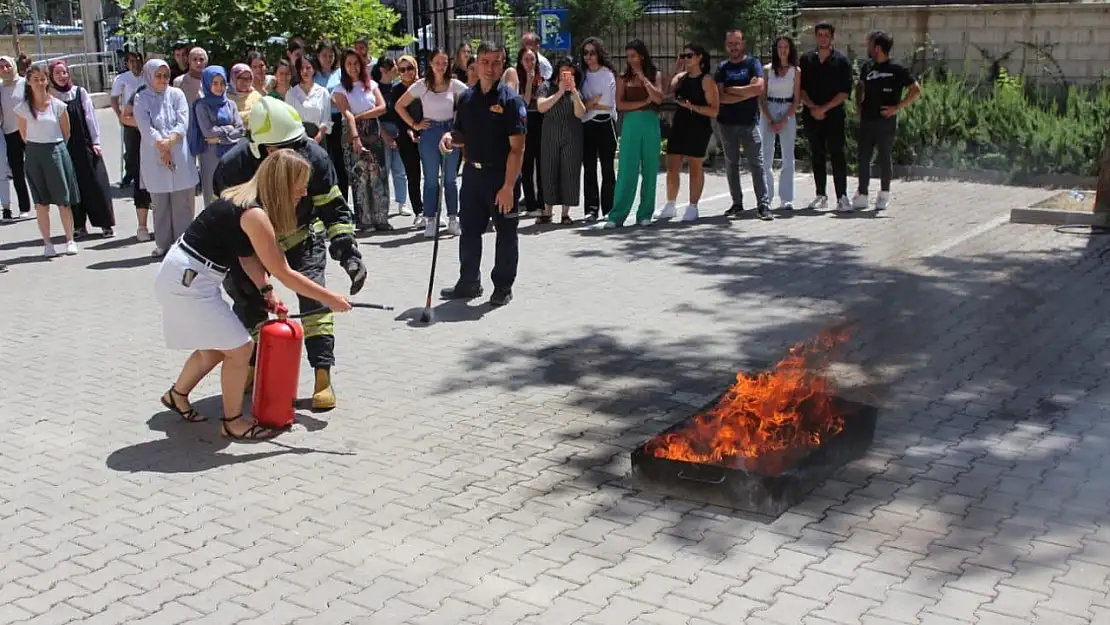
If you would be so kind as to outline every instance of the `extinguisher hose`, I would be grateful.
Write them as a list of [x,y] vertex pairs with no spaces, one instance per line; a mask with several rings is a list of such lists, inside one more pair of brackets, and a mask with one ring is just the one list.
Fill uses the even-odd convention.
[[[284,316],[286,318],[295,319],[317,314],[329,312],[331,309],[325,306],[320,307],[292,314],[288,314]],[[395,310],[392,306],[370,303],[359,303],[351,302],[352,308],[356,309],[360,308],[365,309],[371,309],[389,311]]]

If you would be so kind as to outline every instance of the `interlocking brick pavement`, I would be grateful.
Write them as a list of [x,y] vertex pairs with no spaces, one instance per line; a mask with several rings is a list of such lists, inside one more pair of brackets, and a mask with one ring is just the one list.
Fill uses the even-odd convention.
[[[1103,238],[1068,237],[1045,228],[1005,224],[1008,210],[1046,197],[1043,190],[898,180],[889,217],[797,214],[771,223],[719,219],[728,201],[722,179],[712,178],[702,224],[600,233],[585,229],[523,230],[520,278],[513,305],[493,312],[483,303],[440,303],[437,324],[421,328],[407,319],[422,303],[430,245],[410,230],[362,239],[373,275],[363,299],[394,304],[401,315],[356,311],[338,319],[337,410],[301,416],[298,428],[272,444],[238,445],[221,440],[215,424],[183,424],[156,403],[185,356],[163,349],[148,246],[134,243],[130,200],[117,200],[118,239],[88,242],[79,256],[41,262],[33,222],[0,226],[0,307],[4,312],[0,461],[0,623],[595,624],[773,624],[1110,623],[1110,462],[1107,455],[1107,282]],[[717,394],[738,369],[775,359],[790,344],[844,319],[857,326],[838,376],[846,390],[882,405],[874,447],[774,523],[762,523],[716,507],[663,499],[629,481],[629,450]],[[455,242],[446,239],[437,287],[451,284],[457,271]],[[219,410],[215,378],[197,388],[197,407],[214,418]],[[806,202],[813,186],[802,176],[798,199]],[[110,114],[101,116],[106,136],[116,135]],[[118,162],[118,145],[105,145],[109,164]]]

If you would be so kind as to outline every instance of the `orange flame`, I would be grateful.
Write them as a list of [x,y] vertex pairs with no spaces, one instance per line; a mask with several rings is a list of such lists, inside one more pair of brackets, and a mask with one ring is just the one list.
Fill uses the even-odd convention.
[[738,373],[736,381],[714,406],[694,416],[687,425],[675,431],[656,436],[645,445],[645,452],[658,458],[747,469],[770,475],[779,474],[825,440],[843,430],[843,415],[837,413],[833,403],[833,386],[827,375],[832,349],[848,340],[849,332],[845,329],[824,331],[814,338],[795,345],[771,371],[752,375]]

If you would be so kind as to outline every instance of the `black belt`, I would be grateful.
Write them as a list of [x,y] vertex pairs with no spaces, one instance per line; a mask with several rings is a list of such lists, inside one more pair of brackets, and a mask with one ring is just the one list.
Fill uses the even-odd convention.
[[179,248],[192,258],[206,267],[216,272],[225,274],[228,272],[228,268],[213,262],[209,260],[192,248],[181,238],[178,242]]
[[791,103],[795,100],[792,98],[776,98],[768,97],[767,100],[771,102],[782,103]]

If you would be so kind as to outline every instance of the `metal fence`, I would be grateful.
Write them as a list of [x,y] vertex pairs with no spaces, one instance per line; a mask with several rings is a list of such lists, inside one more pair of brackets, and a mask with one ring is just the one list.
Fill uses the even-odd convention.
[[[525,32],[538,32],[538,12],[548,8],[561,8],[560,0],[541,0],[537,2],[522,0],[508,0],[515,14],[510,18],[499,15],[493,0],[471,0],[461,4],[447,4],[442,0],[409,0],[413,2],[414,28],[417,50],[426,51],[439,47],[451,54],[461,44],[485,39],[518,41]],[[609,34],[571,32],[571,47],[567,50],[552,50],[550,56],[565,54],[576,57],[581,41],[588,36],[599,36],[618,69],[623,69],[626,43],[636,38],[644,41],[660,67],[669,69],[686,43],[685,31],[688,12],[681,0],[641,0],[641,15],[631,23]],[[763,36],[761,25],[749,24],[744,26],[749,42],[749,54],[765,58],[770,53],[771,35]],[[707,47],[715,59],[719,57],[724,40],[717,42],[698,42]],[[510,58],[515,58],[516,50],[509,50]]]

